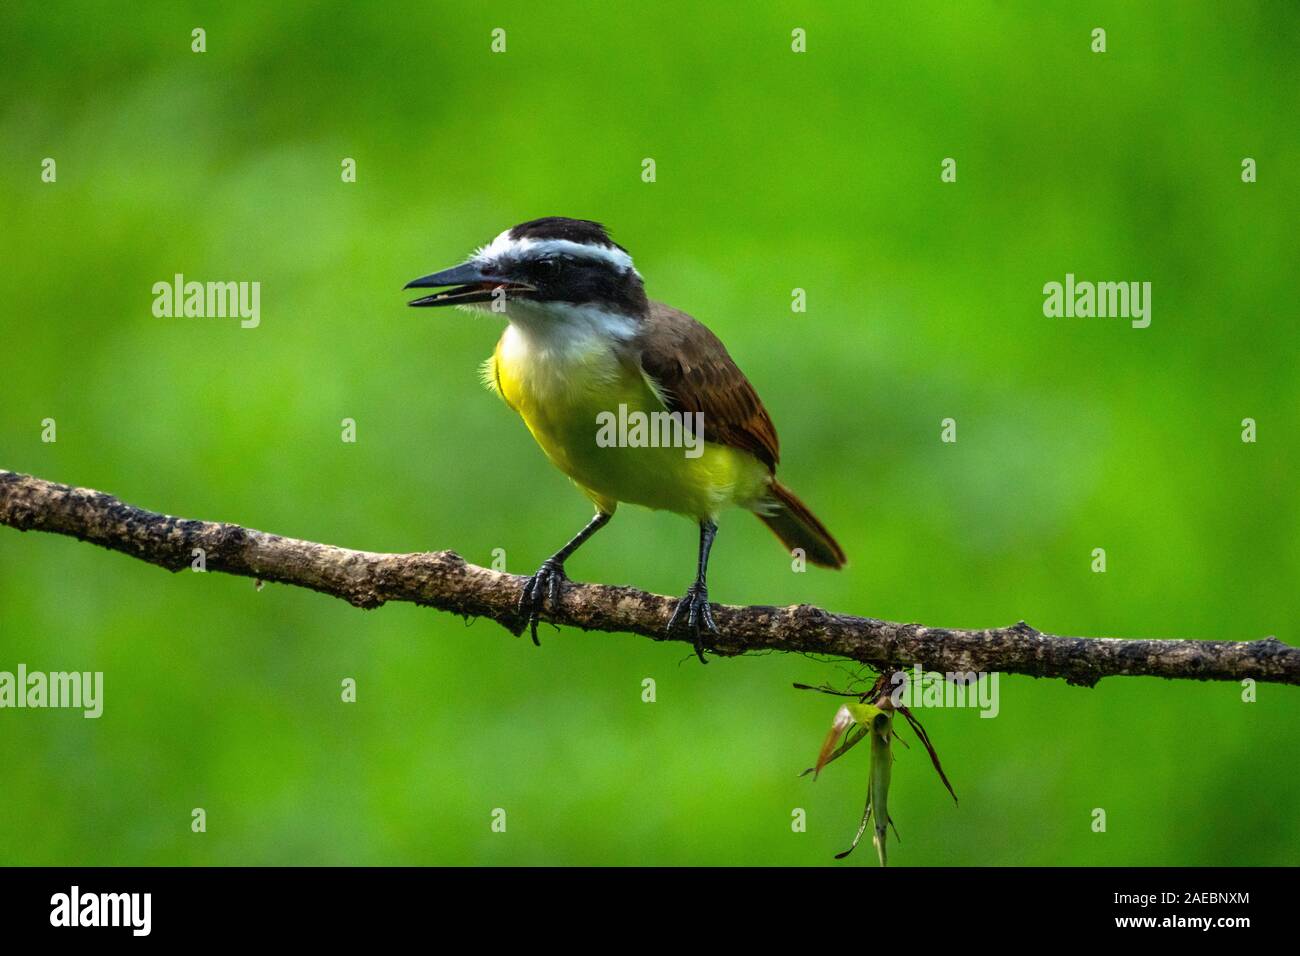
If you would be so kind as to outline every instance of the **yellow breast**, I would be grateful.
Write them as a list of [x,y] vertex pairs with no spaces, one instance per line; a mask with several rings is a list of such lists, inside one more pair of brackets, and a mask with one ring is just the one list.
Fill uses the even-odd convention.
[[[694,448],[636,446],[620,440],[610,444],[610,415],[617,421],[667,411],[635,364],[620,356],[617,341],[603,335],[580,336],[564,342],[542,341],[513,324],[509,325],[484,369],[484,379],[521,417],[549,459],[575,482],[600,509],[611,513],[620,501],[681,513],[698,519],[715,516],[728,505],[752,506],[765,496],[769,473],[764,465],[747,452],[708,442]],[[638,438],[620,433],[617,438]]]

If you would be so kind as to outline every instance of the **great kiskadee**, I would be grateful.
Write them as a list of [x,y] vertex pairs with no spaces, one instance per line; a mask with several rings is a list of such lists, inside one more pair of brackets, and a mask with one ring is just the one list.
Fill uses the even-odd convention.
[[[613,242],[600,223],[551,216],[523,223],[503,232],[460,265],[410,281],[405,288],[443,289],[408,303],[415,307],[459,306],[504,316],[509,322],[483,372],[483,382],[519,414],[546,455],[595,504],[596,514],[572,540],[545,561],[524,587],[518,605],[536,644],[538,615],[548,601],[555,607],[566,579],[564,562],[612,517],[620,501],[676,512],[696,520],[700,528],[697,575],[666,625],[670,634],[685,625],[703,662],[706,633],[718,634],[709,603],[705,574],[720,512],[730,505],[750,510],[769,526],[788,549],[799,549],[814,564],[837,569],[846,562],[843,551],[820,521],[774,476],[779,454],[776,430],[757,393],[711,330],[686,313],[646,298],[642,279],[626,249]],[[598,440],[600,428],[618,413],[623,421],[635,415],[669,414],[703,432],[690,454],[672,444]]]

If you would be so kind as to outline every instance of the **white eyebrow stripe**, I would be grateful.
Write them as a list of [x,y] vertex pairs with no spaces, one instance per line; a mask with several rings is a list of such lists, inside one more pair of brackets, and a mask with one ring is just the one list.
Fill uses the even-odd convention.
[[473,258],[484,260],[536,252],[540,254],[560,254],[605,260],[623,271],[635,271],[632,258],[622,250],[611,246],[591,245],[563,239],[545,239],[539,240],[530,238],[512,239],[507,230],[496,237],[491,243],[476,250]]

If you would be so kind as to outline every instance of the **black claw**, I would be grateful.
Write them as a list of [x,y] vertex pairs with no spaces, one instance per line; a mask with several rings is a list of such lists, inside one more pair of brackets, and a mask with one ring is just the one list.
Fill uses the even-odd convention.
[[541,646],[537,631],[540,612],[544,609],[548,599],[553,610],[559,605],[563,585],[567,580],[562,563],[549,558],[524,585],[517,607],[519,615],[526,618],[532,641],[537,646]]
[[677,630],[683,611],[687,614],[685,623],[693,638],[694,649],[700,661],[706,664],[704,637],[705,632],[721,636],[713,618],[706,585],[698,582],[689,589],[684,597],[679,601],[670,618],[666,630],[670,634]]

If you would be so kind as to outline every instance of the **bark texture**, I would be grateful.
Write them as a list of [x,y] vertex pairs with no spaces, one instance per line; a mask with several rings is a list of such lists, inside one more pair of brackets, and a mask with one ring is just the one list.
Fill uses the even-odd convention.
[[[232,524],[180,518],[141,509],[103,492],[64,485],[0,469],[0,523],[22,531],[35,530],[71,536],[174,571],[190,569],[200,548],[208,570],[307,588],[345,600],[359,608],[374,608],[390,601],[407,601],[467,616],[492,618],[517,635],[524,626],[515,609],[525,578],[472,565],[452,551],[400,554],[360,551],[279,536]],[[1206,680],[1257,680],[1300,685],[1300,650],[1271,637],[1248,642],[1211,640],[1084,638],[1046,634],[1024,623],[985,629],[955,629],[853,616],[806,605],[784,607],[715,605],[714,615],[722,636],[712,650],[728,657],[751,651],[774,650],[846,658],[884,670],[917,666],[941,672],[995,671],[1061,679],[1090,687],[1103,677],[1124,675]],[[542,615],[544,620],[589,631],[626,632],[668,641],[664,629],[678,599],[626,587],[575,583],[566,586],[559,606]]]

